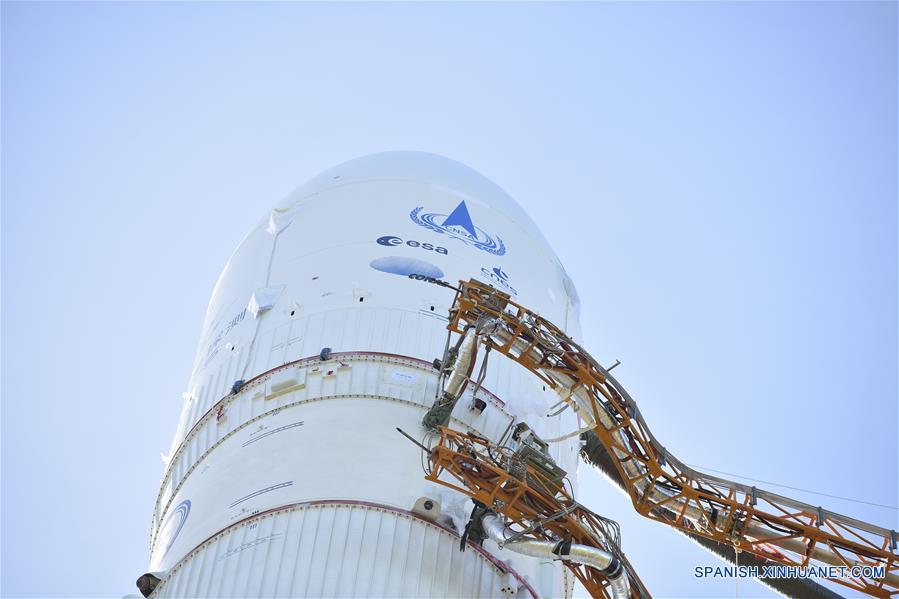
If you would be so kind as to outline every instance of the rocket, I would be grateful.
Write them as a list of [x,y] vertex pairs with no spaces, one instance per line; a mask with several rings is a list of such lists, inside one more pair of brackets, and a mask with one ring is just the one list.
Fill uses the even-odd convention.
[[[447,351],[447,318],[454,294],[445,286],[474,278],[529,306],[575,338],[579,337],[579,301],[575,287],[537,226],[507,193],[473,169],[444,157],[419,152],[388,152],[355,159],[327,170],[293,192],[257,222],[230,257],[212,293],[177,429],[166,463],[152,518],[147,572],[137,580],[142,595],[156,597],[568,597],[575,579],[557,560],[512,551],[489,538],[466,534],[473,506],[467,496],[424,479],[422,451],[397,432],[398,428],[427,447],[433,435],[427,416],[500,445],[515,431],[528,430],[535,439],[554,439],[580,426],[572,410],[546,416],[559,397],[518,364],[479,355],[449,382],[458,390],[447,410],[435,412],[447,384],[439,362]],[[580,439],[575,437],[540,445],[575,488]]]

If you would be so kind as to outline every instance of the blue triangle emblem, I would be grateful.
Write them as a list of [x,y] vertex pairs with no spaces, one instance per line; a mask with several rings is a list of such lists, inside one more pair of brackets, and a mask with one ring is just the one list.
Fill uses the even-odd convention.
[[473,239],[477,239],[477,234],[464,200],[446,217],[441,226],[446,227],[455,225],[461,227],[470,234]]

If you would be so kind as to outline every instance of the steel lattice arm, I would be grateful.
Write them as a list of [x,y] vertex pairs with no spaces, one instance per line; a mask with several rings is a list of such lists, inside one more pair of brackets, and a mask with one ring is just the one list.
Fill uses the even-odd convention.
[[[616,556],[627,572],[632,598],[650,597],[638,576],[620,550],[620,537],[617,524],[593,513],[579,504],[561,487],[533,468],[519,463],[505,450],[492,445],[485,439],[470,433],[462,433],[439,426],[440,441],[429,452],[430,466],[427,479],[466,494],[476,501],[501,514],[524,535],[557,542],[561,540],[602,549]],[[607,597],[608,580],[603,573],[589,566],[564,560],[564,565],[570,569],[593,597]],[[519,468],[518,475],[511,473]]]
[[509,296],[476,280],[461,282],[450,314],[449,331],[461,334],[477,326],[479,340],[522,365],[556,391],[590,426],[612,458],[638,513],[669,525],[719,541],[789,567],[833,566],[846,568],[830,580],[878,598],[899,595],[899,558],[896,551],[896,532],[752,487],[695,471],[676,459],[653,436],[635,403],[619,383],[586,352],[553,324],[510,300]]

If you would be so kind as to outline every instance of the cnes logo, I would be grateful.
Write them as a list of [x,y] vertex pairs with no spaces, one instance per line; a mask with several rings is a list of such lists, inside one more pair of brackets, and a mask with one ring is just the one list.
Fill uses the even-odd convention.
[[481,268],[481,273],[487,278],[489,282],[494,284],[507,291],[513,295],[517,295],[517,290],[510,285],[507,274],[499,267],[495,267],[489,270],[486,268]]

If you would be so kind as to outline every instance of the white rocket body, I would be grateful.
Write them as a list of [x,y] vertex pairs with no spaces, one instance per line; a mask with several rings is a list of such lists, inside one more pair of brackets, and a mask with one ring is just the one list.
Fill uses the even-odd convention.
[[[420,422],[437,395],[437,373],[431,362],[442,355],[453,291],[421,280],[425,276],[455,282],[475,278],[497,287],[578,337],[578,301],[572,283],[535,225],[505,192],[468,167],[436,155],[395,151],[357,159],[328,170],[293,193],[251,230],[228,262],[212,294],[182,414],[165,471],[152,522],[150,571],[161,573],[154,597],[303,596],[338,597],[567,597],[574,581],[561,565],[500,550],[491,540],[460,553],[458,533],[472,505],[462,495],[423,480],[423,452],[396,431],[397,426],[418,439],[427,435]],[[490,359],[480,397],[488,403],[483,412],[471,409],[471,384],[454,409],[451,425],[497,441],[511,423],[524,421],[541,437],[552,438],[577,429],[578,424],[570,409],[553,418],[545,415],[557,398],[533,375],[498,354]],[[550,445],[552,458],[575,479],[580,441],[576,437]]]

